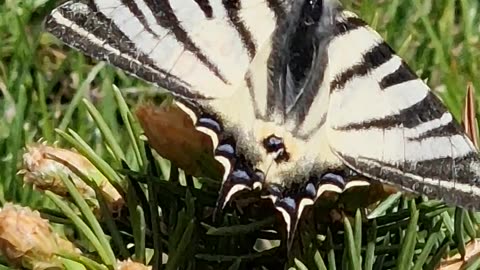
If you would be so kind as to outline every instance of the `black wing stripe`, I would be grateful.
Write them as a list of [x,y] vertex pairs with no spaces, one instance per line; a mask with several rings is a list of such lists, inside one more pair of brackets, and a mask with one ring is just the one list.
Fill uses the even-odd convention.
[[417,103],[409,107],[402,110],[397,114],[392,115],[379,119],[374,119],[335,128],[337,130],[343,131],[367,129],[372,128],[387,129],[401,126],[405,128],[413,128],[423,123],[435,120],[441,118],[443,114],[447,112],[447,110],[441,102],[432,92],[428,92],[426,97]]
[[138,19],[146,31],[150,32],[149,33],[157,38],[162,38],[156,32],[152,30],[144,15],[135,2],[130,0],[121,0],[122,4],[127,7],[130,11],[135,17],[137,19]]
[[222,2],[229,19],[230,23],[237,32],[251,60],[253,59],[256,54],[257,49],[253,39],[252,34],[246,26],[239,15],[239,10],[241,10],[241,0],[224,0]]
[[[450,204],[457,205],[461,205],[469,209],[476,209],[480,208],[480,202],[477,197],[480,196],[480,180],[476,172],[480,166],[480,161],[476,152],[472,152],[461,157],[452,158],[448,157],[417,162],[406,162],[397,166],[376,160],[361,158],[352,158],[341,155],[343,160],[350,166],[362,169],[354,169],[358,172],[370,178],[382,181],[388,180],[388,182],[396,184],[403,189],[420,193],[433,198],[440,198]],[[383,179],[379,179],[377,175],[382,175]]]
[[[113,63],[120,68],[152,83],[163,86],[180,95],[190,98],[194,98],[205,99],[206,97],[200,94],[190,92],[188,83],[160,68],[146,55],[138,51],[132,42],[111,20],[107,18],[100,12],[96,12],[93,5],[89,5],[90,10],[87,12],[71,12],[71,10],[79,7],[72,7],[69,5],[79,5],[88,7],[80,3],[68,3],[59,8],[47,18],[45,27],[54,35],[71,46],[84,52],[91,57]],[[88,14],[95,14],[95,19],[93,20]]]
[[466,166],[473,163],[478,162],[478,154],[472,151],[472,152],[464,156],[458,157],[447,157],[421,161],[417,162],[405,162],[405,168],[406,172],[411,172],[424,177],[431,178],[438,178],[442,179],[446,181],[456,181],[460,183],[468,184],[475,179],[475,172],[467,169],[465,170],[455,170],[456,166]]
[[210,19],[213,18],[213,10],[209,2],[209,0],[195,0],[199,7],[203,12],[205,16],[205,17]]
[[403,61],[402,62],[402,63],[396,71],[386,76],[381,80],[379,84],[382,90],[383,90],[391,86],[412,80],[417,79],[417,77]]
[[461,130],[460,126],[454,121],[453,120],[448,123],[448,124],[437,127],[429,130],[423,133],[422,133],[415,137],[408,138],[409,141],[421,141],[428,138],[441,137],[447,137],[454,136],[460,134]]
[[370,51],[369,51],[363,55],[361,62],[353,66],[335,77],[335,79],[331,82],[330,87],[330,91],[334,91],[338,89],[342,89],[348,81],[355,77],[365,76],[372,70],[376,68],[390,60],[394,54],[394,52],[391,48],[385,41],[373,47]]
[[144,0],[146,4],[150,9],[155,16],[157,23],[162,27],[171,31],[175,37],[177,41],[182,43],[186,49],[193,53],[210,71],[222,81],[226,84],[231,84],[226,78],[220,71],[218,67],[210,60],[194,42],[190,37],[188,33],[181,27],[181,23],[176,16],[174,11],[171,6],[168,0]]
[[245,76],[245,82],[249,91],[249,94],[251,98],[253,107],[254,109],[255,117],[258,119],[265,119],[265,117],[260,110],[260,109],[256,101],[256,97],[255,88],[253,84],[251,72],[249,71],[248,70]]
[[357,17],[348,17],[345,21],[341,21],[337,22],[335,27],[334,30],[334,35],[336,36],[345,34],[349,32],[358,28],[367,26],[367,23],[361,19]]
[[286,4],[281,0],[266,0],[267,2],[268,7],[274,12],[276,19],[277,17],[277,21],[280,19],[285,18],[286,14],[286,11],[287,7],[283,6]]
[[[95,19],[91,19],[91,18],[82,13],[74,13],[67,11],[61,13],[66,19],[70,20],[90,34],[79,39],[71,39],[67,40],[67,44],[78,42],[85,42],[91,44],[91,46],[85,48],[85,52],[94,52],[97,46],[89,42],[89,37],[91,35],[105,41],[105,45],[107,44],[114,48],[119,50],[122,53],[130,56],[150,67],[153,67],[168,76],[168,73],[164,70],[160,70],[156,64],[146,55],[138,50],[133,42],[117,26],[113,21],[106,17],[103,13],[99,12],[95,6],[91,5],[92,10],[95,14]],[[108,27],[98,27],[101,25],[108,25]],[[66,30],[71,31],[71,29],[67,29]],[[60,9],[59,11],[64,11]]]

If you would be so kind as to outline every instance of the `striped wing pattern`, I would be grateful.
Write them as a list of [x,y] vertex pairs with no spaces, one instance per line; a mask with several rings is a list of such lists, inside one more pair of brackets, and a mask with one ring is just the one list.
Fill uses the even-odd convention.
[[[345,32],[335,37],[327,48],[332,70],[337,71],[330,77],[330,101],[327,121],[329,126],[328,137],[330,146],[343,162],[363,175],[376,179],[396,184],[400,187],[469,208],[476,208],[480,206],[476,199],[480,194],[480,165],[477,150],[459,125],[438,98],[434,95],[426,84],[414,74],[401,58],[397,56],[376,32],[365,25]],[[349,62],[341,61],[342,58],[348,58]],[[346,13],[347,18],[354,15]],[[350,45],[356,41],[355,46]]]
[[202,99],[230,96],[235,88],[237,83],[242,80],[250,63],[257,51],[270,36],[275,26],[276,18],[285,12],[286,6],[281,0],[198,0],[180,1],[158,0],[88,0],[83,2],[77,1],[70,1],[57,8],[47,19],[46,28],[53,34],[69,45],[97,59],[104,60],[126,71],[184,97]]
[[[373,29],[353,14],[342,9],[336,0],[85,0],[67,2],[53,11],[46,21],[47,29],[67,44],[97,59],[105,61],[138,77],[169,90],[180,97],[179,106],[193,121],[197,129],[211,137],[216,159],[224,166],[225,170],[218,207],[222,209],[235,193],[247,189],[263,188],[287,223],[288,236],[292,236],[304,207],[313,204],[324,191],[340,192],[351,187],[368,184],[368,181],[349,181],[350,170],[363,176],[469,208],[480,208],[480,162],[476,149],[452,116],[424,82],[418,78]],[[256,162],[242,156],[242,150],[255,149]],[[293,171],[300,168],[304,176],[302,181],[292,180]],[[235,126],[236,130],[226,132],[224,120]],[[349,173],[329,173],[329,169],[345,171]]]

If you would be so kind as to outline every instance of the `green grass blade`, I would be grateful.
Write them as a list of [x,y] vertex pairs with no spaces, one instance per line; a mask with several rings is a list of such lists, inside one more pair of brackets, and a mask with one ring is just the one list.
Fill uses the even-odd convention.
[[10,153],[11,157],[4,168],[4,175],[6,179],[1,179],[4,181],[2,186],[3,188],[0,198],[3,204],[6,200],[13,201],[17,201],[18,183],[16,173],[17,163],[21,152],[24,134],[23,129],[23,124],[25,120],[25,115],[27,107],[27,92],[25,86],[20,86],[19,92],[17,97],[17,101],[15,105],[15,117],[12,126],[11,133],[5,146],[7,149],[6,153]]
[[444,257],[448,250],[450,244],[451,244],[449,239],[447,238],[445,238],[441,245],[438,247],[435,253],[430,261],[424,269],[427,270],[432,270],[437,269],[437,267],[440,263],[442,258]]
[[477,235],[471,217],[470,219],[469,211],[466,211],[464,217],[464,227],[466,232],[471,239],[476,239]]
[[82,83],[79,88],[76,92],[65,113],[58,127],[59,130],[65,131],[70,123],[74,112],[80,103],[83,98],[87,93],[93,80],[97,77],[98,73],[104,68],[105,64],[104,62],[100,62],[94,66],[89,73],[86,79]]
[[62,200],[59,196],[55,194],[50,191],[45,191],[45,195],[50,199],[51,199],[56,206],[61,209],[64,214],[68,217],[83,235],[87,238],[97,251],[100,257],[105,264],[109,266],[113,266],[115,262],[110,260],[111,259],[107,252],[102,245],[97,237],[93,232],[81,218],[77,216],[77,214],[64,202]]
[[344,270],[351,270],[351,259],[348,254],[349,254],[349,249],[350,248],[347,247],[343,248],[341,269]]
[[[109,264],[116,262],[114,253],[108,240],[107,239],[105,234],[96,217],[87,203],[70,179],[66,177],[60,177],[60,178],[67,189],[70,195],[90,226],[106,252],[110,258]],[[90,185],[96,181],[93,181],[86,175],[67,160],[62,159],[59,157],[52,155],[46,156],[64,165],[68,168],[85,182]]]
[[116,245],[116,246],[119,251],[120,255],[124,258],[128,258],[130,255],[123,240],[110,210],[106,202],[104,195],[101,191],[98,185],[93,181],[91,181],[91,185],[95,191],[96,197],[99,203],[102,215],[102,221],[106,224],[111,236],[113,241]]
[[123,182],[122,180],[115,170],[103,159],[98,155],[95,152],[77,133],[72,130],[69,130],[70,135],[58,129],[55,130],[61,137],[67,141],[72,145],[98,169],[105,177],[113,182],[112,184],[117,185],[117,186]]
[[368,215],[368,219],[373,219],[383,215],[387,212],[386,211],[394,206],[394,204],[398,202],[402,195],[401,191],[396,193],[391,195],[388,198],[382,202]]
[[145,260],[145,254],[146,248],[145,244],[146,234],[146,224],[145,219],[144,212],[140,205],[137,205],[135,212],[138,219],[137,218],[138,225],[134,227],[136,227],[140,229],[135,231],[134,230],[135,239],[134,237],[135,243],[135,258],[139,261],[147,262]]
[[165,268],[165,270],[171,270],[178,269],[180,265],[181,259],[184,258],[185,254],[190,246],[191,248],[192,246],[192,239],[195,228],[195,220],[193,219],[189,221],[181,238],[178,246],[174,253],[169,259]]
[[274,224],[276,220],[276,216],[272,216],[265,219],[247,224],[242,224],[224,227],[217,228],[213,227],[209,227],[206,233],[208,235],[224,236],[233,235],[245,234],[253,232]]
[[362,236],[362,215],[360,209],[357,209],[355,216],[354,233],[354,240],[356,245],[357,257],[361,259]]
[[87,269],[92,270],[110,270],[107,266],[100,264],[97,262],[84,256],[75,254],[59,253],[61,254],[57,254],[57,255],[66,259],[74,261],[79,263],[87,267]]
[[364,269],[367,270],[372,270],[375,260],[375,251],[377,235],[377,226],[375,218],[372,223],[372,227],[368,229],[367,234],[367,247],[365,257],[365,265]]
[[86,99],[83,99],[83,102],[87,110],[94,120],[96,124],[103,136],[104,140],[113,153],[116,160],[118,161],[125,160],[125,155],[122,149],[115,138],[117,137],[113,133],[111,129],[110,129],[98,110]]
[[296,267],[296,269],[301,270],[308,270],[308,268],[303,262],[296,258],[294,259],[294,263]]
[[327,266],[326,266],[324,261],[319,251],[317,250],[314,255],[314,261],[315,265],[317,268],[317,270],[327,270]]
[[[130,215],[129,219],[132,230],[133,237],[134,239],[135,251],[134,260],[141,262],[146,262],[145,257],[145,252],[146,226],[145,215],[144,210],[139,202],[139,200],[131,182],[129,180],[129,183],[126,195],[126,199],[127,205]],[[143,190],[140,191],[143,192]]]
[[435,244],[437,244],[440,236],[441,234],[440,232],[442,228],[442,220],[438,221],[434,228],[432,232],[427,239],[425,245],[422,250],[416,261],[412,270],[419,270],[423,269],[426,264],[429,255]]
[[327,246],[328,269],[331,270],[336,270],[336,263],[335,256],[334,245],[332,235],[330,228],[327,228],[327,234],[326,238]]
[[401,270],[410,270],[412,262],[415,249],[415,245],[417,240],[417,227],[419,215],[419,211],[416,208],[415,201],[411,200],[410,206],[411,216],[409,224],[406,232],[402,242],[402,247],[400,251],[400,254],[397,261],[398,269]]
[[141,169],[145,163],[146,159],[145,155],[143,155],[143,151],[140,149],[143,144],[140,139],[133,130],[132,124],[131,117],[129,117],[130,111],[128,106],[123,98],[119,89],[115,86],[113,86],[114,93],[119,109],[122,118],[126,126],[126,130],[130,139],[130,142],[133,148],[137,163]]
[[354,237],[352,228],[349,221],[347,217],[344,217],[343,222],[344,222],[345,240],[345,246],[351,269],[352,270],[360,270],[361,268],[360,257],[358,256],[359,252],[357,250],[357,245],[355,242],[355,237]]
[[12,268],[8,266],[2,265],[0,265],[0,270],[12,270]]
[[[160,228],[160,219],[158,205],[157,192],[155,188],[155,184],[151,177],[148,177],[148,200],[150,208],[151,218],[151,226],[153,233],[154,250],[153,265],[162,265],[162,245],[161,240],[162,238],[159,230]],[[149,167],[154,168],[154,165]],[[158,268],[153,267],[157,270]]]
[[241,259],[236,259],[238,260],[235,260],[233,264],[227,269],[229,270],[239,270],[241,265],[241,261],[242,263]]
[[[374,270],[384,269],[384,264],[386,256],[385,254],[382,254],[377,257],[377,258],[374,265]],[[385,236],[384,237],[382,246],[381,246],[378,248],[377,249],[389,247],[391,243],[390,236],[390,232],[387,232]]]
[[463,258],[465,257],[466,253],[465,243],[464,228],[464,224],[465,210],[459,207],[456,207],[455,210],[454,226],[455,228],[454,234],[458,250],[462,257]]
[[454,234],[454,224],[451,217],[448,212],[443,212],[441,215],[445,227],[450,236],[453,236]]

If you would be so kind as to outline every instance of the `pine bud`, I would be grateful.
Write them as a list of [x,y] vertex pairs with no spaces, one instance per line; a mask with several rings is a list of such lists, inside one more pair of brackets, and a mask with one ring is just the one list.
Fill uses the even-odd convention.
[[38,211],[33,211],[29,208],[7,203],[0,211],[0,251],[11,264],[18,267],[22,266],[31,269],[46,269],[52,267],[63,268],[61,262],[56,258],[55,254],[60,252],[71,253],[79,253],[72,243],[62,238],[57,234],[53,232],[50,225],[47,220],[41,218]]
[[478,140],[478,124],[476,115],[475,100],[475,90],[472,84],[470,83],[467,88],[467,92],[464,103],[464,108],[462,116],[462,125],[466,134],[467,134],[477,149],[479,145]]
[[137,107],[136,111],[136,115],[142,128],[150,146],[160,155],[167,159],[190,175],[197,176],[207,176],[214,179],[221,177],[222,167],[214,158],[211,140],[207,135],[195,129],[194,124],[187,114],[181,110],[178,106],[165,102],[158,106],[150,104],[142,104]]
[[68,191],[63,183],[62,178],[70,178],[83,198],[94,206],[94,211],[98,213],[98,203],[94,189],[87,184],[66,166],[58,161],[51,158],[53,156],[65,161],[97,183],[103,194],[110,210],[115,213],[119,212],[124,204],[124,200],[118,192],[107,179],[88,159],[76,152],[70,150],[53,147],[42,144],[34,144],[26,147],[27,150],[23,156],[24,169],[19,172],[24,175],[24,182],[31,185],[40,190],[49,190],[61,196],[66,196]]
[[118,262],[117,267],[118,270],[151,270],[152,268],[151,266],[147,266],[141,263],[135,262],[134,262],[130,259],[127,260]]

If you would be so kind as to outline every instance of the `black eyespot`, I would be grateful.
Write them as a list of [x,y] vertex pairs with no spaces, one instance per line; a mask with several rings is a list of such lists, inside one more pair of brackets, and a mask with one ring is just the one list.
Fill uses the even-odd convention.
[[198,121],[197,125],[202,126],[208,128],[212,130],[216,133],[219,134],[221,133],[222,129],[221,125],[215,120],[213,118],[207,117],[201,117],[203,118],[199,118]]
[[278,198],[279,198],[283,197],[282,192],[283,194],[283,189],[282,187],[275,184],[269,184],[265,190],[266,193],[274,196]]
[[276,162],[278,163],[289,160],[290,156],[286,149],[286,147],[283,141],[283,139],[274,135],[269,136],[263,140],[263,145],[267,152],[268,153],[276,153],[277,155],[275,159]]
[[285,210],[289,210],[292,212],[294,212],[296,210],[297,204],[295,200],[293,198],[289,197],[284,197],[286,198],[283,198],[277,203],[278,205],[283,207]]
[[316,194],[316,190],[314,185],[312,183],[308,183],[306,187],[305,186],[305,191],[307,195],[313,198],[314,198]]
[[277,152],[282,149],[285,149],[285,146],[283,142],[283,139],[274,135],[270,135],[270,136],[265,139],[264,138],[263,144],[268,154],[269,153]]
[[329,183],[334,184],[338,186],[343,189],[346,183],[344,178],[342,175],[334,173],[327,173],[321,177],[321,182],[324,183]]
[[233,158],[235,155],[235,151],[234,147],[230,144],[222,144],[218,146],[215,152],[216,155],[222,155],[228,158]]
[[237,181],[249,182],[251,178],[246,171],[236,169],[238,170],[233,171],[230,176],[231,177],[235,179]]

